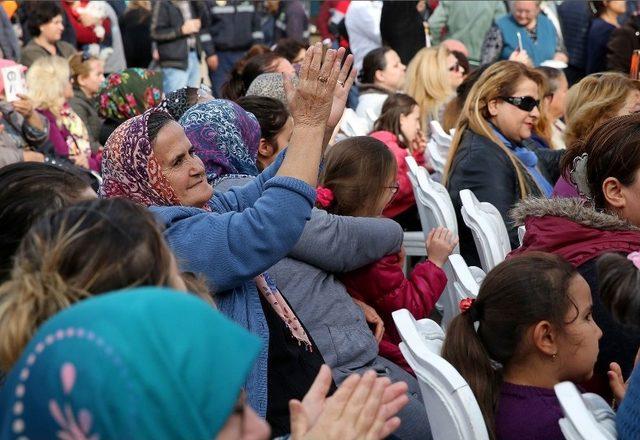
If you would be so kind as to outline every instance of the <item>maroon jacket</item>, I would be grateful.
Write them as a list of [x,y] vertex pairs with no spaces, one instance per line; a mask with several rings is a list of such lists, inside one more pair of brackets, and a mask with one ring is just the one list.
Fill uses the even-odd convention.
[[413,375],[413,371],[406,362],[398,346],[401,339],[392,318],[392,312],[404,308],[408,309],[416,319],[428,318],[445,287],[447,282],[446,272],[428,260],[415,266],[409,277],[405,277],[398,254],[394,254],[386,257],[376,262],[344,275],[341,279],[351,296],[373,307],[380,316],[384,322],[385,330],[382,340],[379,345],[379,355],[397,364]]
[[518,204],[511,213],[516,225],[525,225],[526,229],[523,246],[511,252],[509,256],[520,255],[533,251],[549,252],[561,256],[570,262],[586,280],[591,290],[593,305],[593,318],[604,333],[598,344],[600,350],[595,367],[593,380],[582,385],[589,391],[596,392],[606,399],[611,398],[607,377],[609,363],[614,361],[619,363],[626,378],[633,369],[635,355],[640,345],[640,330],[618,324],[600,298],[596,263],[599,256],[609,252],[626,254],[640,250],[640,228],[634,226],[617,216],[594,210],[583,199],[564,199],[528,199]]

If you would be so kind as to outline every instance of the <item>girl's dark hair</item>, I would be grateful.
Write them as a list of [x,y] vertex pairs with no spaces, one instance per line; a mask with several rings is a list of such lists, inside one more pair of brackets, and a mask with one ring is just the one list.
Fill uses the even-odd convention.
[[237,104],[245,110],[255,115],[260,125],[261,135],[266,141],[272,143],[285,125],[290,115],[285,105],[280,101],[272,98],[259,96],[246,96],[238,99]]
[[39,1],[35,2],[27,2],[28,13],[26,14],[27,18],[27,28],[32,37],[36,37],[40,35],[40,26],[49,22],[54,18],[59,15],[63,16],[64,13],[58,1]]
[[363,60],[362,67],[359,77],[360,84],[374,84],[375,80],[375,73],[380,70],[384,70],[387,66],[385,54],[393,49],[387,46],[383,46],[372,50],[366,54]]
[[278,60],[283,57],[272,52],[267,52],[247,58],[244,58],[237,62],[230,74],[230,79],[222,86],[222,97],[234,101],[245,95],[252,81],[261,74],[275,72],[275,65]]
[[378,215],[374,211],[388,184],[389,175],[397,175],[397,164],[393,155],[383,142],[371,137],[363,136],[357,136],[340,141],[330,148],[325,156],[324,165],[319,179],[320,185],[331,190],[333,194],[333,200],[329,207],[322,207],[333,214],[349,216],[373,216]]
[[575,142],[563,157],[561,165],[566,176],[571,171],[574,159],[585,153],[588,155],[587,166],[587,179],[594,204],[597,209],[606,209],[606,201],[602,189],[603,181],[609,177],[614,177],[619,180],[622,185],[629,186],[635,182],[637,172],[640,168],[640,114],[637,113],[610,119],[595,128],[584,138]]
[[153,216],[148,210],[129,200],[115,198],[103,200],[96,199],[79,203],[42,218],[33,225],[22,241],[16,254],[10,278],[0,289],[0,370],[8,371],[39,326],[53,315],[77,302],[94,295],[137,286],[170,286],[173,257]]
[[296,59],[300,51],[308,49],[309,44],[303,42],[292,38],[285,38],[279,40],[276,46],[273,51],[276,54],[282,57],[287,59],[291,64]]
[[160,130],[166,125],[171,122],[176,122],[175,121],[170,114],[163,111],[152,111],[149,116],[147,124],[148,136],[151,143],[154,143],[157,137]]
[[[452,364],[469,384],[478,402],[490,432],[495,432],[494,417],[502,380],[502,372],[525,348],[522,344],[525,333],[530,327],[545,319],[561,330],[567,324],[566,317],[571,308],[578,309],[568,293],[569,283],[577,274],[575,268],[565,260],[556,255],[537,252],[532,252],[525,255],[506,260],[489,272],[483,281],[477,298],[469,310],[455,317],[448,326],[441,356]],[[493,361],[500,363],[504,368],[495,370]],[[479,325],[476,332],[474,324]]]
[[21,162],[0,168],[0,282],[7,279],[12,263],[12,259],[21,240],[35,220],[44,215],[77,202],[81,199],[84,192],[91,188],[89,181],[79,174],[49,165],[31,162]]
[[459,117],[465,102],[470,91],[473,86],[478,80],[489,65],[484,65],[469,73],[467,77],[463,81],[456,89],[456,97],[447,103],[443,115],[442,127],[447,132],[456,127]]
[[589,2],[589,6],[593,15],[594,19],[599,17],[606,11],[607,7],[604,1],[600,0],[592,0],[590,1]]
[[597,262],[599,293],[602,298],[604,303],[616,320],[625,325],[631,325],[636,327],[640,327],[640,270],[626,256],[614,253],[608,253],[599,258]]
[[394,134],[398,139],[401,146],[406,149],[404,142],[406,141],[403,136],[400,125],[400,115],[408,116],[418,104],[411,96],[400,93],[396,93],[390,95],[385,101],[382,107],[380,115],[374,125],[374,131],[388,131]]

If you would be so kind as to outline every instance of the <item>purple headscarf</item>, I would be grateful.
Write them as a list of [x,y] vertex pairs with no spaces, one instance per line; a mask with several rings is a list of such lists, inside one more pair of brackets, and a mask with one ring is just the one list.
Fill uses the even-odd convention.
[[179,122],[183,127],[187,136],[193,145],[198,156],[202,159],[204,163],[208,181],[213,184],[222,177],[231,174],[241,174],[255,176],[259,174],[256,164],[259,143],[261,135],[259,123],[253,114],[247,112],[234,102],[226,100],[217,99],[195,105],[185,112]]

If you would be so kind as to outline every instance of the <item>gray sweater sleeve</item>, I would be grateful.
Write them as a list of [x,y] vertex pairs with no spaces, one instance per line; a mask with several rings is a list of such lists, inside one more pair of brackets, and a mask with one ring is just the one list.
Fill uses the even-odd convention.
[[305,226],[303,233],[289,256],[317,267],[327,272],[341,273],[351,271],[378,260],[386,255],[398,252],[402,244],[403,236],[402,228],[393,220],[382,218],[373,218],[338,216],[330,214],[325,211],[313,208],[310,219]]

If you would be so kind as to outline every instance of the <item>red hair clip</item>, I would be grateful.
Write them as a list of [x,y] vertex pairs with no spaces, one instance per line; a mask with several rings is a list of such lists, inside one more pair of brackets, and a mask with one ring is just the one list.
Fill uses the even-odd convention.
[[471,298],[466,298],[461,300],[459,304],[459,308],[461,313],[464,313],[468,311],[474,303],[475,299]]
[[334,200],[334,196],[332,190],[325,187],[319,186],[316,188],[317,198],[317,203],[320,207],[325,208],[329,207]]

